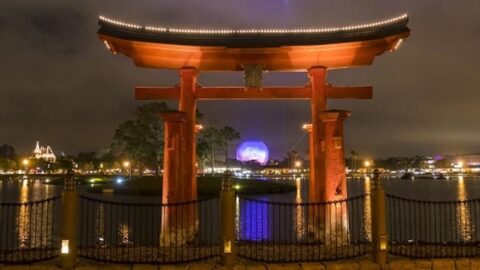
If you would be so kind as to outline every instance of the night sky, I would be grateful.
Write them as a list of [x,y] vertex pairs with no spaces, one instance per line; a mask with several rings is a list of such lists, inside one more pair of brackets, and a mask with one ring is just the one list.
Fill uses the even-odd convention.
[[[339,85],[374,85],[374,100],[347,100],[330,102],[330,108],[351,110],[352,114],[346,123],[346,151],[353,149],[363,156],[428,155],[462,153],[480,153],[480,0],[369,1],[347,0],[210,0],[206,1],[186,0],[86,0],[78,1],[22,0],[0,2],[0,142],[14,145],[19,153],[31,152],[37,139],[52,146],[54,150],[72,154],[82,151],[95,151],[109,146],[115,129],[119,123],[131,117],[134,109],[139,103],[134,100],[133,91],[135,85],[172,86],[178,82],[177,71],[155,70],[135,67],[129,59],[122,55],[112,55],[96,37],[98,14],[135,23],[172,27],[209,28],[287,28],[341,26],[375,21],[408,13],[410,18],[411,35],[398,51],[381,55],[371,67],[333,71],[329,73],[328,82]],[[211,102],[201,101],[198,106],[207,121],[216,125],[230,125],[239,130],[244,139],[262,139],[269,146],[272,158],[281,158],[285,152],[294,149],[303,154],[307,151],[307,137],[302,135],[301,124],[309,121],[310,107],[308,101],[285,101]],[[210,86],[242,86],[243,73],[217,73],[201,73],[200,84]],[[263,85],[304,85],[307,81],[305,73],[267,73]]]

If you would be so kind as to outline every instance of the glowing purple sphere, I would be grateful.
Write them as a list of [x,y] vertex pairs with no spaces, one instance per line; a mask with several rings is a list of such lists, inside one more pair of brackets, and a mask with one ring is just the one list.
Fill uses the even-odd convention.
[[245,141],[237,148],[236,155],[236,160],[243,162],[254,161],[264,166],[267,162],[269,157],[269,152],[267,146],[261,141]]

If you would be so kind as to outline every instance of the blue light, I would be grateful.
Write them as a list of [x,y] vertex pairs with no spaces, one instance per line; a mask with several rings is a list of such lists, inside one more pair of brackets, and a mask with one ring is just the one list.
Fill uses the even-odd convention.
[[121,184],[124,180],[123,179],[119,177],[119,178],[116,179],[116,182],[117,184]]
[[245,162],[253,161],[257,162],[262,165],[266,164],[269,158],[269,152],[267,146],[261,141],[244,141],[238,148],[236,152],[236,157],[238,161]]

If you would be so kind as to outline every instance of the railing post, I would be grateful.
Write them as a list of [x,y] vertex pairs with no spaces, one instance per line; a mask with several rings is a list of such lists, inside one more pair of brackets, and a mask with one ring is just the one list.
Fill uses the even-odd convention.
[[370,195],[372,210],[372,253],[373,261],[381,265],[385,265],[387,262],[388,238],[387,240],[386,213],[386,198],[385,191],[381,182],[380,177],[380,173],[378,169],[375,169],[373,173],[374,174],[372,183],[371,196]]
[[235,213],[236,215],[235,206],[235,192],[233,189],[233,182],[230,171],[226,171],[222,183],[222,187],[220,195],[221,205],[220,204],[221,214],[221,242],[220,246],[221,254],[221,264],[226,267],[230,267],[234,265],[236,259],[235,256]]
[[68,172],[65,178],[63,195],[62,196],[61,223],[61,234],[60,267],[63,269],[72,269],[75,265],[77,261],[77,234],[78,200],[78,194],[77,194],[75,178],[73,172]]

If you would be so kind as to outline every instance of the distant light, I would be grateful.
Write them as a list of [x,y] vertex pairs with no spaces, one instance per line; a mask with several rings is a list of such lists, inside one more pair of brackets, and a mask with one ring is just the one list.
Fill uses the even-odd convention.
[[124,161],[123,164],[124,167],[130,167],[130,162],[128,161]]
[[226,240],[224,243],[224,252],[225,254],[229,254],[232,253],[232,247],[231,242],[230,240]]
[[197,133],[204,129],[204,126],[201,124],[196,124],[195,127],[195,132]]
[[364,166],[368,168],[369,167],[371,166],[371,162],[368,160],[367,159],[364,163]]
[[297,168],[301,167],[302,166],[302,162],[300,161],[295,161],[294,167],[295,166]]
[[92,178],[88,181],[91,183],[95,183],[96,181],[100,181],[103,179],[99,178]]
[[121,178],[119,177],[116,179],[116,183],[121,184],[124,180]]
[[27,159],[23,159],[22,162],[23,165],[25,166],[29,165],[30,161]]
[[61,250],[61,254],[69,254],[69,240],[62,240]]
[[312,128],[312,124],[308,123],[306,123],[302,125],[302,129],[309,132],[309,130],[310,132]]
[[464,166],[464,162],[463,161],[459,161],[458,160],[457,165],[459,168],[463,168]]
[[241,186],[237,184],[238,185],[234,185],[234,189],[239,190],[241,189]]
[[50,182],[50,179],[46,178],[48,179],[45,179],[45,182],[48,183]]

